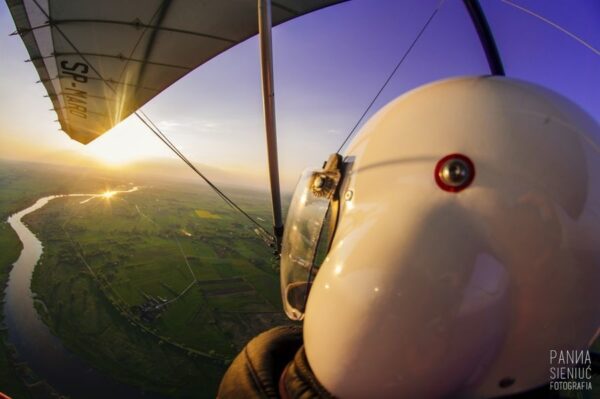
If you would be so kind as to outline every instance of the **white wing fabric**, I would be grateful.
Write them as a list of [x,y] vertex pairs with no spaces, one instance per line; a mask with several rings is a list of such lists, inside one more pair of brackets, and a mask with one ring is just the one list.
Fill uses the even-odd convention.
[[[16,26],[52,102],[62,128],[72,139],[85,144],[100,136],[187,73],[222,52],[256,34],[258,29],[256,0],[6,0]],[[341,2],[340,0],[278,0],[272,2],[272,20],[275,25],[320,8]]]

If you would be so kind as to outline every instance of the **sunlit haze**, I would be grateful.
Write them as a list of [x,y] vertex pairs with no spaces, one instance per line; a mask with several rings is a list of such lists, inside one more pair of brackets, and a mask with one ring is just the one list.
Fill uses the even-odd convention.
[[[275,89],[281,174],[284,188],[290,189],[303,169],[321,164],[343,141],[438,2],[434,0],[405,2],[355,0],[319,11],[274,28]],[[268,184],[257,40],[252,38],[215,58],[177,82],[143,107],[144,111],[189,158],[221,179],[235,184],[244,183],[266,188]],[[87,146],[75,142],[61,132],[50,102],[32,64],[24,61],[28,55],[19,37],[9,35],[15,28],[4,1],[0,5],[0,88],[0,157],[77,165],[90,165],[120,168],[138,163],[176,161],[175,156],[134,117],[129,118]],[[484,5],[507,71],[507,75],[540,83],[568,96],[600,120],[600,61],[598,55],[558,30],[500,1],[488,1]],[[450,76],[489,73],[477,36],[460,0],[448,0],[375,104],[369,115],[395,97],[424,83]],[[596,48],[600,48],[600,3],[594,0],[578,1],[576,7],[569,1],[542,2],[530,0],[517,3],[538,11]]]

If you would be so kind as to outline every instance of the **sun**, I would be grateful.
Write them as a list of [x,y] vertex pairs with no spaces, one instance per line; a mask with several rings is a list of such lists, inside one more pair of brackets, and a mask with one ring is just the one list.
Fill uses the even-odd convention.
[[106,166],[116,168],[125,167],[145,159],[149,159],[169,155],[168,149],[160,141],[153,138],[151,133],[147,129],[134,119],[130,118],[118,125],[81,149],[85,153]]
[[100,195],[105,199],[109,199],[113,197],[116,193],[115,191],[106,191]]
[[[122,167],[137,161],[140,157],[130,149],[136,147],[130,144],[125,145],[118,140],[107,140],[105,139],[101,141],[91,143],[85,148],[85,152],[92,157],[106,166],[111,167]],[[104,139],[102,137],[97,140]]]

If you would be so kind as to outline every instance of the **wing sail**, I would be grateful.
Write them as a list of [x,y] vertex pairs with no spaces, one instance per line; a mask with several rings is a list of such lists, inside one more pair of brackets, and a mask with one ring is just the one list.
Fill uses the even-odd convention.
[[[258,30],[256,0],[135,0],[131,1],[61,0],[6,0],[19,33],[25,45],[52,102],[62,129],[74,140],[86,144],[100,136],[183,76],[222,52],[256,34]],[[318,9],[341,2],[340,0],[280,0],[272,2],[272,20],[275,25]]]

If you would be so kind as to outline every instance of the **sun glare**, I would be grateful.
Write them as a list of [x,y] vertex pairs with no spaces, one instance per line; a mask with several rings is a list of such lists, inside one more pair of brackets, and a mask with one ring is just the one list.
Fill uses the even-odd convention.
[[129,118],[81,149],[85,153],[90,156],[99,161],[106,166],[119,168],[128,166],[133,163],[152,158],[161,157],[169,154],[168,150],[160,141],[152,139],[145,127],[134,119]]
[[112,198],[116,193],[115,191],[105,191],[102,195],[103,198],[108,199]]

